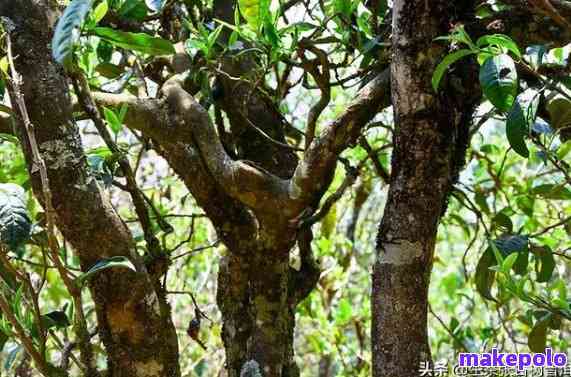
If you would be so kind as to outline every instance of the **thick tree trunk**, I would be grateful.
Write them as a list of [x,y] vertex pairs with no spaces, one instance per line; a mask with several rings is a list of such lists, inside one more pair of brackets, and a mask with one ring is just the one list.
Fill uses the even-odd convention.
[[459,5],[447,0],[428,1],[422,0],[395,0],[393,11],[393,56],[391,78],[393,103],[396,123],[391,179],[388,200],[378,234],[377,257],[373,270],[372,303],[373,318],[372,331],[373,376],[394,377],[417,376],[420,361],[431,361],[427,333],[427,296],[438,224],[446,206],[447,196],[463,164],[468,141],[469,121],[478,98],[477,78],[470,62],[464,62],[466,70],[457,77],[465,93],[444,84],[439,95],[435,93],[430,84],[433,70],[447,51],[433,42],[434,38],[449,33],[450,27],[463,10]]
[[229,377],[257,376],[256,371],[265,377],[299,377],[299,370],[294,362],[293,341],[295,321],[295,307],[311,290],[316,284],[319,273],[316,268],[308,268],[307,259],[299,272],[289,267],[289,253],[294,240],[287,240],[287,234],[296,234],[293,230],[285,231],[281,241],[264,233],[259,238],[250,242],[251,247],[246,251],[230,250],[220,263],[217,300],[223,319],[223,339],[226,350],[226,366]]
[[[53,24],[58,18],[54,3],[46,0],[0,0],[0,14],[7,23],[16,58],[15,67],[23,78],[23,93],[40,152],[46,165],[58,228],[73,247],[79,258],[82,270],[86,271],[102,259],[117,256],[128,256],[138,268],[136,273],[122,269],[98,273],[90,282],[91,294],[94,300],[98,323],[98,332],[107,350],[108,362],[108,377],[175,377],[180,375],[176,332],[170,317],[170,310],[158,277],[148,273],[137,253],[130,231],[112,207],[99,185],[89,171],[83,151],[78,128],[73,121],[71,100],[68,90],[68,82],[61,68],[52,59],[50,50]],[[30,143],[19,118],[18,135],[22,143],[34,191],[39,200],[43,201],[42,188],[38,170],[30,149]]]

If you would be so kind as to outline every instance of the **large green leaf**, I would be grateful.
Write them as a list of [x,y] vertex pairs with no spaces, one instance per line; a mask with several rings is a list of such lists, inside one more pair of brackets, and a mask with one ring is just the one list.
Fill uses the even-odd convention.
[[54,60],[61,64],[66,68],[70,68],[73,49],[79,38],[79,31],[91,8],[92,0],[73,0],[65,10],[57,23],[52,41],[52,53]]
[[539,92],[534,89],[528,89],[517,96],[516,100],[507,116],[506,127],[506,135],[511,147],[513,148],[515,152],[526,158],[529,157],[529,151],[526,145],[525,140],[529,134],[530,127],[532,126],[535,121],[540,97]]
[[432,85],[435,92],[438,91],[439,84],[444,74],[449,67],[456,62],[462,58],[474,53],[473,51],[466,49],[462,49],[452,53],[448,55],[439,63],[434,72],[432,78]]
[[128,258],[121,256],[117,256],[106,259],[100,261],[95,264],[86,272],[82,274],[76,278],[76,284],[81,287],[87,280],[97,273],[104,270],[112,268],[126,268],[136,272],[136,268]]
[[133,33],[120,31],[104,27],[96,27],[91,32],[106,41],[118,47],[151,55],[169,55],[175,53],[174,45],[170,41],[143,33]]
[[238,0],[238,3],[240,11],[247,23],[252,29],[258,31],[266,18],[269,16],[270,8],[270,0]]
[[9,183],[7,184],[0,184],[0,242],[4,244],[11,250],[16,252],[23,243],[29,238],[31,230],[31,222],[28,216],[25,201],[25,192],[21,187],[14,184]]
[[480,69],[479,79],[485,95],[488,100],[497,108],[502,111],[507,112],[513,104],[517,93],[518,83],[518,79],[515,65],[510,56],[503,54],[487,58]]
[[475,275],[475,280],[477,291],[485,298],[489,300],[495,301],[495,300],[491,293],[491,289],[493,284],[495,280],[495,271],[491,270],[490,267],[497,265],[497,262],[494,254],[492,248],[487,248],[485,252],[481,256],[476,268]]

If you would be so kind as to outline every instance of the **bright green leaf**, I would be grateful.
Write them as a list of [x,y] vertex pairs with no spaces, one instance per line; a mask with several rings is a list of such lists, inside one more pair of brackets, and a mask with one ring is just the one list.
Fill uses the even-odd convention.
[[466,49],[462,49],[448,55],[439,63],[434,72],[432,78],[432,86],[435,92],[437,92],[441,80],[444,74],[449,67],[456,62],[462,58],[467,56],[473,54],[473,51]]
[[173,45],[170,41],[143,33],[133,33],[120,31],[104,27],[96,27],[91,32],[110,43],[118,47],[151,55],[167,55],[174,54],[175,50]]

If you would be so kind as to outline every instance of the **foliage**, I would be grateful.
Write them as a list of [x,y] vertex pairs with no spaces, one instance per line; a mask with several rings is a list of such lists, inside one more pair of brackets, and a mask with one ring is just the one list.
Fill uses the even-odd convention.
[[[462,25],[433,42],[450,53],[435,63],[432,76],[424,78],[436,97],[446,95],[460,66],[472,59],[478,63],[483,100],[470,127],[472,138],[465,171],[451,194],[447,212],[441,223],[430,293],[431,315],[429,330],[434,359],[454,359],[454,353],[463,350],[475,352],[494,344],[506,351],[526,348],[538,353],[546,347],[569,350],[571,251],[571,137],[571,78],[569,71],[571,45],[524,45],[507,34],[470,35]],[[383,31],[389,27],[390,2],[380,1],[376,10],[368,3],[346,0],[311,2],[312,10],[299,3],[287,11],[282,3],[256,0],[239,0],[232,20],[215,18],[193,1],[125,0],[71,0],[58,22],[52,43],[53,58],[68,70],[82,72],[93,91],[152,98],[175,70],[172,60],[180,59],[181,49],[197,68],[185,73],[185,86],[214,117],[219,111],[215,90],[222,62],[255,63],[246,74],[229,79],[257,87],[281,112],[293,130],[286,141],[299,150],[308,112],[324,96],[323,79],[331,93],[328,105],[318,116],[317,130],[325,129],[333,118],[346,109],[356,91],[390,63],[390,44]],[[315,227],[313,245],[322,270],[317,288],[297,307],[296,356],[304,377],[318,375],[319,365],[327,365],[331,376],[368,376],[371,372],[368,332],[371,325],[370,272],[375,253],[375,235],[386,196],[386,185],[378,171],[389,171],[394,121],[390,110],[381,112],[363,133],[375,160],[362,144],[343,154],[347,163],[360,169],[360,179]],[[156,236],[170,263],[165,286],[177,328],[186,326],[193,293],[200,307],[212,320],[200,335],[211,349],[222,349],[220,311],[215,307],[217,262],[224,252],[213,227],[183,184],[154,149],[154,141],[125,126],[133,108],[107,105],[100,110],[118,150],[111,150],[90,123],[78,118],[90,171],[132,233],[137,252],[150,259],[146,236],[133,203],[127,198],[128,184],[120,162],[124,157],[135,170],[136,180],[148,207],[152,235]],[[13,134],[0,134],[0,243],[8,252],[0,265],[1,288],[18,320],[37,345],[43,342],[48,360],[59,358],[59,339],[69,339],[76,314],[71,294],[49,256],[45,211],[32,193],[20,143]],[[86,272],[59,232],[61,263],[79,289],[95,274],[138,274],[134,264],[126,257],[103,258]],[[204,351],[180,332],[182,375],[214,376],[225,362],[220,352]],[[0,319],[0,344],[5,371],[14,369],[21,361],[23,352],[12,324],[3,315]],[[11,268],[41,281],[35,296],[29,294],[21,277],[12,277]],[[477,8],[483,19],[506,9],[494,2]],[[338,169],[326,196],[335,193],[345,179],[344,169]],[[93,302],[84,301],[89,327],[97,328]],[[230,129],[222,115],[216,125],[221,136]],[[102,364],[106,354],[98,344],[96,358]],[[111,14],[126,30],[105,21]],[[290,262],[295,268],[300,264],[298,254]],[[40,309],[38,318],[34,317],[34,302]],[[231,143],[223,146],[236,154]]]

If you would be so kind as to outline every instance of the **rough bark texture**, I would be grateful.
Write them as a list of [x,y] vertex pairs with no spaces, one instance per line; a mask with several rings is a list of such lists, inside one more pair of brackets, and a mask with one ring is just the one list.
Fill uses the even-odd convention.
[[[320,199],[331,182],[339,154],[357,140],[361,129],[375,115],[376,110],[387,105],[388,70],[364,88],[343,114],[314,139],[301,162],[291,148],[283,147],[286,123],[273,102],[260,90],[245,82],[220,79],[225,92],[243,95],[223,96],[216,105],[227,114],[235,150],[230,151],[224,146],[206,110],[194,100],[183,75],[175,75],[163,84],[157,98],[136,98],[131,96],[93,93],[98,104],[113,106],[129,103],[126,125],[153,139],[158,151],[178,174],[214,225],[228,252],[221,262],[217,300],[223,316],[222,336],[226,349],[226,364],[229,377],[255,376],[259,373],[266,377],[297,377],[300,371],[293,361],[294,312],[297,304],[309,294],[317,282],[319,270],[311,252],[311,229],[299,227],[303,219],[317,209]],[[148,274],[136,253],[130,232],[110,205],[88,170],[73,116],[66,78],[60,67],[53,63],[49,49],[52,26],[57,17],[45,0],[25,0],[18,2],[0,0],[0,15],[9,17],[17,27],[12,33],[17,60],[16,67],[25,78],[25,96],[41,151],[47,165],[59,228],[78,253],[83,270],[103,258],[118,255],[130,256],[139,268],[139,272],[112,271],[96,276],[91,287],[97,311],[100,334],[109,354],[109,375],[114,376],[175,376],[179,374],[176,335],[170,319],[168,306],[157,278]],[[244,57],[245,61],[226,63],[223,68],[234,75],[246,74],[253,64]],[[41,193],[40,185],[25,136],[21,135],[36,193]],[[297,242],[302,260],[300,271],[289,266],[290,252]],[[220,0],[215,3],[215,11],[233,14],[233,1]]]
[[[86,271],[99,260],[114,256],[128,256],[139,269],[136,273],[124,269],[107,271],[97,275],[91,280],[90,287],[96,309],[99,334],[108,352],[108,376],[150,377],[179,376],[177,338],[170,316],[170,310],[157,277],[150,277],[136,252],[131,233],[112,207],[88,169],[77,127],[73,120],[67,80],[61,68],[52,60],[50,51],[52,28],[57,16],[54,4],[46,0],[0,0],[0,16],[8,18],[13,30],[9,30],[13,43],[16,68],[23,77],[24,95],[40,152],[46,164],[59,229],[78,254],[82,269]],[[38,169],[32,158],[29,141],[20,124],[17,134],[22,142],[34,190],[39,200],[43,200]]]
[[[207,113],[185,89],[184,77],[174,77],[163,85],[159,99],[138,99],[128,95],[95,94],[99,104],[114,106],[128,102],[131,115],[126,118],[127,125],[154,139],[161,153],[185,183],[216,228],[219,236],[229,251],[220,264],[217,300],[223,319],[222,335],[226,350],[226,364],[229,377],[239,377],[248,370],[258,369],[266,377],[296,377],[299,371],[293,360],[294,311],[299,301],[306,297],[316,284],[319,272],[311,252],[311,229],[299,229],[300,221],[316,209],[323,193],[330,184],[339,154],[356,140],[360,130],[375,114],[377,109],[387,105],[388,71],[370,83],[340,117],[315,139],[302,160],[292,169],[293,154],[290,149],[276,146],[273,154],[261,153],[261,147],[270,143],[259,132],[249,134],[249,138],[236,137],[234,141],[238,148],[236,159],[227,153]],[[244,114],[266,114],[249,120],[254,124],[261,123],[278,113],[273,104],[254,92],[251,103],[235,104],[256,109],[227,116],[238,130],[244,125]],[[298,271],[289,266],[289,253],[297,241],[302,255],[302,268]],[[265,132],[283,141],[283,122],[264,123]],[[258,145],[259,154],[251,147],[240,148],[241,144],[249,142]]]
[[449,81],[459,80],[460,85],[447,85],[437,95],[431,87],[430,80],[435,67],[445,54],[444,46],[433,42],[435,37],[447,34],[455,21],[464,16],[461,2],[412,0],[396,0],[393,9],[393,60],[391,66],[392,97],[395,114],[395,146],[392,159],[392,171],[388,200],[379,230],[376,260],[373,271],[373,320],[372,329],[373,375],[378,377],[417,376],[420,361],[430,361],[426,322],[428,287],[439,220],[446,207],[447,196],[463,164],[468,141],[468,128],[474,107],[478,100],[477,76],[472,64],[464,62],[464,72],[457,72]]

